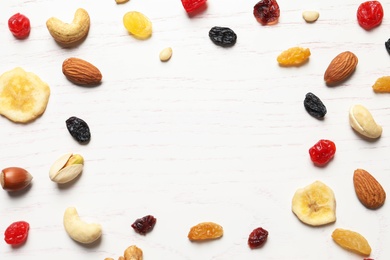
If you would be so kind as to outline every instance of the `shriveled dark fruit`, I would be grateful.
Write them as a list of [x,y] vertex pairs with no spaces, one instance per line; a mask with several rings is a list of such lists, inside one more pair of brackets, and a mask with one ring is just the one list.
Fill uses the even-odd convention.
[[385,47],[388,53],[390,54],[390,39],[388,39],[385,43]]
[[262,246],[266,241],[268,237],[268,231],[260,227],[255,229],[254,229],[249,236],[248,241],[248,246],[252,249],[258,248]]
[[232,46],[236,43],[237,37],[236,33],[231,29],[227,27],[223,27],[215,26],[210,29],[209,33],[209,37],[214,44],[224,47],[228,47]]
[[312,116],[316,118],[321,119],[326,115],[327,111],[326,107],[325,106],[321,100],[317,96],[310,92],[306,94],[304,101],[304,106],[307,112]]
[[155,217],[151,215],[146,215],[148,216],[145,216],[136,220],[131,226],[137,233],[144,235],[149,232],[153,229],[157,221]]
[[66,120],[66,125],[69,132],[75,140],[79,142],[80,143],[86,143],[90,141],[91,135],[89,127],[87,123],[83,120],[74,116]]

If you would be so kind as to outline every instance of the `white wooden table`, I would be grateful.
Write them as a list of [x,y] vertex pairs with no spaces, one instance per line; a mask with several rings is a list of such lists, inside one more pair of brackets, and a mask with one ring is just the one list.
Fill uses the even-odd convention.
[[[0,192],[0,229],[1,235],[9,224],[18,220],[28,221],[31,226],[27,242],[19,248],[13,248],[0,239],[0,254],[2,259],[91,259],[118,258],[129,245],[136,245],[144,251],[144,259],[212,260],[245,259],[364,259],[342,249],[332,241],[331,234],[336,227],[354,230],[365,236],[372,247],[371,257],[377,260],[390,259],[390,210],[388,202],[379,210],[368,210],[357,200],[351,176],[356,168],[363,168],[373,174],[386,190],[390,191],[389,157],[390,145],[390,94],[375,94],[371,87],[378,77],[390,75],[390,58],[383,43],[389,38],[390,0],[382,1],[385,12],[384,20],[378,28],[368,32],[358,25],[355,15],[360,1],[299,1],[279,0],[281,13],[278,25],[261,26],[251,13],[257,1],[209,0],[205,11],[193,17],[187,15],[179,0],[134,0],[119,6],[113,0],[29,0],[2,0],[0,4],[0,74],[18,66],[38,75],[51,86],[51,94],[48,106],[42,117],[29,124],[16,124],[0,116],[0,167],[19,166],[29,171],[34,177],[31,187],[23,192],[15,194]],[[291,211],[291,201],[295,190],[316,180],[321,180],[334,190],[337,203],[337,221],[331,225],[315,228],[302,224]],[[71,22],[75,9],[84,7],[91,16],[91,27],[87,39],[75,48],[65,49],[54,42],[45,25],[47,19],[53,16]],[[101,223],[103,230],[101,241],[85,247],[71,240],[63,228],[62,219],[64,210],[75,205],[84,221]],[[93,88],[75,86],[61,72],[62,62],[69,57],[79,57],[96,65],[103,74],[103,84]],[[85,167],[80,179],[62,188],[49,180],[48,169],[58,157],[67,152],[81,153],[85,159]],[[348,122],[348,109],[355,104],[364,104],[383,128],[381,139],[369,143],[354,133]],[[336,87],[327,87],[322,78],[330,61],[339,53],[347,50],[354,52],[360,58],[357,68],[351,79]],[[128,34],[122,23],[122,16],[129,11],[140,11],[153,22],[153,36],[141,42]],[[192,243],[186,237],[191,226],[203,221],[213,221],[223,226],[224,234],[221,239],[204,243]],[[320,139],[331,139],[337,146],[335,158],[324,168],[315,167],[309,159],[308,149]],[[295,46],[311,48],[310,61],[302,67],[284,68],[277,65],[276,58],[282,51]],[[64,121],[71,116],[80,117],[88,123],[92,134],[91,143],[81,146],[68,133]],[[32,28],[30,36],[24,40],[16,40],[7,28],[8,17],[18,12],[30,17]],[[234,30],[239,38],[233,48],[224,48],[214,45],[207,36],[212,26],[226,26]],[[309,116],[302,103],[307,92],[312,92],[322,99],[328,110],[325,120],[321,121]],[[158,218],[155,228],[145,236],[135,233],[131,226],[136,219],[149,214]],[[247,244],[248,235],[255,227],[262,227],[269,231],[268,240],[262,248],[251,250]],[[321,13],[318,21],[309,25],[300,16],[304,10],[316,10]],[[173,57],[165,64],[159,60],[159,52],[166,47],[173,47]]]

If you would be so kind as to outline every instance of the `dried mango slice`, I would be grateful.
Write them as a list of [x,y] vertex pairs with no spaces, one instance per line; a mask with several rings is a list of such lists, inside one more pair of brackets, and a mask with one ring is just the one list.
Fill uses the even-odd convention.
[[371,253],[371,248],[367,240],[360,234],[356,232],[349,230],[338,228],[333,231],[332,236],[333,240],[339,245],[343,248],[358,254],[365,256],[369,256]]
[[6,117],[13,122],[22,123],[26,123],[31,121],[42,115],[46,109],[50,94],[50,88],[47,83],[43,82],[38,76],[31,72],[26,72],[23,68],[17,67],[0,75],[0,114]]
[[134,36],[135,37],[141,39],[145,39],[149,38],[152,34],[152,24],[150,20],[143,14],[139,12],[135,11],[131,11],[126,13],[123,18],[123,23],[128,32]]

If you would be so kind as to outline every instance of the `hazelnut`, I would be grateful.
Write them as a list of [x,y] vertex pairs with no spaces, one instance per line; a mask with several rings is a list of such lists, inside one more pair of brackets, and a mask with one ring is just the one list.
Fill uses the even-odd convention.
[[17,191],[21,190],[25,188],[30,184],[32,179],[33,179],[32,175],[27,171],[25,169],[18,167],[10,167],[3,169],[0,176],[0,183],[3,189],[7,191]]

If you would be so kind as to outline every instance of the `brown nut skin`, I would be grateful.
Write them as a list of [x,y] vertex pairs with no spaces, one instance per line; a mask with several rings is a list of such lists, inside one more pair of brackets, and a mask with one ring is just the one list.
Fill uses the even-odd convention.
[[4,169],[3,169],[0,176],[0,183],[3,189],[10,192],[22,190],[28,186],[33,178],[31,174],[29,172],[22,168],[18,167],[9,167]]
[[355,70],[358,63],[358,59],[356,55],[350,51],[346,51],[339,54],[331,61],[326,70],[324,74],[324,81],[325,81],[327,85],[335,85],[340,83],[350,77]]
[[79,58],[72,57],[65,60],[62,65],[62,72],[69,80],[75,84],[80,85],[96,85],[100,84],[102,79],[102,75],[99,69],[95,66],[89,62]]
[[370,173],[363,169],[356,169],[354,172],[353,181],[356,194],[359,200],[366,208],[371,209],[377,209],[381,207],[385,203],[386,197],[386,193],[381,185]]

